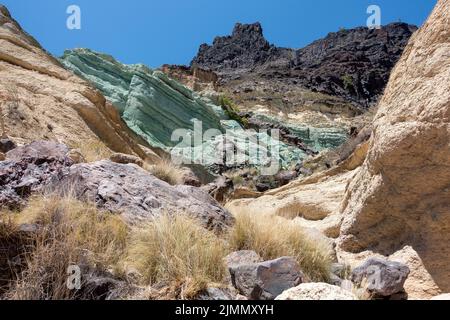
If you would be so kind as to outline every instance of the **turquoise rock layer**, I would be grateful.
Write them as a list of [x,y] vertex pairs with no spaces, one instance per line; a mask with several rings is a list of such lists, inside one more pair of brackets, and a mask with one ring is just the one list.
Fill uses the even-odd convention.
[[[256,134],[257,141],[252,140],[253,133],[242,128],[237,122],[228,118],[220,106],[215,105],[210,99],[192,91],[159,71],[152,70],[143,65],[125,65],[117,61],[111,56],[94,52],[88,49],[77,49],[65,52],[60,61],[65,67],[94,85],[117,108],[126,124],[136,133],[145,139],[151,146],[160,148],[182,157],[184,162],[201,164],[207,167],[222,157],[220,155],[224,147],[228,148],[231,142],[243,157],[236,165],[249,164],[253,166],[265,166],[275,158],[282,168],[286,168],[301,161],[307,157],[303,151],[273,138],[263,131]],[[346,138],[345,134],[337,129],[322,129],[289,125],[292,132],[300,137],[311,147],[318,151],[340,145]],[[202,134],[209,129],[216,129],[216,137],[194,139],[197,135],[194,129],[201,123]],[[268,118],[264,120],[276,121],[280,120]],[[179,133],[175,140],[174,133]],[[189,138],[181,139],[180,136]],[[181,140],[186,143],[180,144]]]
[[332,149],[341,146],[348,138],[348,129],[341,127],[317,127],[309,125],[310,126],[290,122],[276,117],[263,114],[255,114],[255,116],[265,122],[268,122],[276,124],[282,124],[290,130],[292,134],[298,137],[310,148],[318,152],[327,149]]
[[196,119],[202,122],[205,128],[212,128],[224,131],[220,121],[224,119],[221,109],[198,95],[176,81],[169,78],[163,73],[159,71],[154,71],[143,65],[125,65],[118,62],[112,56],[97,53],[87,49],[77,49],[65,52],[60,60],[64,66],[91,83],[101,91],[103,95],[117,107],[123,119],[132,130],[147,140],[151,146],[167,150],[176,145],[176,141],[171,140],[172,133],[178,128],[193,129],[193,120]]

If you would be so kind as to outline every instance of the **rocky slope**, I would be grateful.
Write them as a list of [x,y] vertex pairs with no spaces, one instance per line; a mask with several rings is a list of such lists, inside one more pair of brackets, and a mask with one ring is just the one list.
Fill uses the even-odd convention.
[[4,6],[0,6],[0,95],[2,103],[2,111],[5,121],[5,133],[19,142],[28,142],[39,139],[44,139],[60,141],[72,145],[82,141],[95,141],[105,144],[113,150],[125,153],[135,153],[142,157],[146,157],[146,153],[140,145],[146,143],[132,133],[121,120],[114,107],[96,90],[87,83],[62,67],[58,61],[52,57],[29,35],[18,25]]
[[110,56],[93,52],[87,49],[78,49],[71,51],[66,51],[61,60],[65,67],[94,84],[117,108],[123,119],[132,130],[147,140],[152,146],[163,148],[175,146],[178,141],[171,141],[172,133],[179,128],[192,130],[194,126],[193,119],[201,120],[204,128],[211,129],[224,130],[220,122],[222,116],[220,107],[214,105],[209,101],[204,100],[198,95],[177,82],[169,78],[163,72],[151,70],[143,65],[123,65]]
[[448,87],[450,80],[450,0],[440,0],[427,22],[411,40],[398,64],[393,71],[374,122],[374,133],[367,159],[356,176],[349,185],[342,206],[344,216],[339,243],[340,248],[345,251],[358,252],[367,249],[388,255],[408,244],[416,250],[438,286],[443,290],[450,291],[450,262],[449,258],[450,228],[450,94]]
[[272,93],[280,93],[285,100],[289,100],[288,92],[295,92],[298,86],[333,96],[343,97],[345,100],[355,102],[359,107],[367,108],[382,92],[388,80],[390,71],[398,60],[404,48],[416,27],[403,23],[395,23],[384,26],[379,30],[371,30],[362,27],[328,34],[325,38],[316,41],[304,48],[297,50],[277,47],[270,44],[264,37],[260,23],[245,25],[237,23],[231,36],[215,38],[212,45],[202,44],[197,55],[192,61],[190,65],[210,69],[218,73],[224,86],[233,88],[238,91],[237,84],[245,91],[252,91],[255,84],[271,83],[265,89],[269,91],[272,85]]
[[[182,155],[188,154],[189,159],[196,163],[211,167],[217,172],[216,168],[223,159],[223,155],[233,147],[250,154],[246,145],[254,131],[246,131],[237,121],[230,119],[230,115],[219,105],[217,93],[211,91],[212,99],[205,93],[198,93],[192,90],[158,70],[152,70],[142,65],[124,65],[107,55],[93,52],[87,49],[78,49],[66,52],[60,60],[64,66],[96,86],[117,108],[126,124],[137,134],[146,140],[152,147],[156,147]],[[305,144],[301,146],[285,141],[280,142],[273,139],[264,132],[258,133],[257,137],[263,141],[273,143],[280,147],[281,166],[287,167],[302,160],[316,151],[341,142],[346,138],[346,132],[327,131],[322,134],[318,134],[312,129],[313,133],[309,140],[305,140]],[[172,134],[177,130],[181,129],[194,138],[194,119],[201,121],[203,133],[207,130],[215,130],[214,139],[197,141],[193,139],[182,147],[178,147],[180,140],[172,140]],[[174,75],[174,70],[167,66],[162,69],[182,81],[194,78],[185,73]],[[214,80],[214,76],[199,69],[194,69],[195,78]],[[250,161],[237,163],[237,167],[249,165]],[[227,140],[223,134],[226,130],[231,133]],[[304,133],[309,130],[304,128]]]
[[449,170],[450,156],[450,95],[447,85],[450,81],[450,24],[450,0],[440,0],[426,23],[411,39],[391,76],[374,121],[373,135],[370,141],[359,146],[351,158],[337,167],[304,180],[300,180],[252,199],[237,200],[228,204],[230,211],[237,212],[254,209],[295,219],[301,224],[318,229],[336,240],[339,261],[355,265],[363,259],[375,255],[406,263],[411,272],[404,286],[410,298],[428,299],[442,291],[447,292],[450,288],[449,250],[450,236]]

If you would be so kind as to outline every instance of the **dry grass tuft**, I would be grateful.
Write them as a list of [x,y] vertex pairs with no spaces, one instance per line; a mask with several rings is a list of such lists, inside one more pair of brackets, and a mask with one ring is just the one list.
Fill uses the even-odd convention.
[[188,299],[193,298],[208,285],[212,283],[221,283],[225,274],[225,269],[223,259],[227,252],[225,244],[211,232],[203,228],[194,220],[181,213],[175,216],[163,215],[134,233],[129,248],[126,264],[136,269],[141,274],[146,285],[161,285],[167,288],[164,298]]
[[76,291],[69,291],[66,285],[67,277],[67,268],[72,265],[77,265],[98,270],[105,270],[117,265],[125,250],[128,230],[124,222],[117,216],[100,211],[92,204],[81,202],[70,197],[62,198],[54,196],[39,196],[30,200],[29,204],[21,213],[17,215],[16,224],[28,223],[37,225],[37,231],[34,236],[32,249],[27,255],[25,270],[21,273],[12,288],[5,296],[9,299],[25,299],[29,300],[46,299],[71,299],[75,298]]
[[73,149],[78,149],[85,158],[87,162],[94,162],[102,160],[109,159],[113,153],[102,141],[95,139],[91,139],[86,141],[73,143],[69,146]]
[[314,242],[304,234],[303,228],[286,219],[280,217],[267,215],[252,215],[246,212],[240,212],[235,215],[236,220],[235,225],[231,230],[229,236],[229,242],[232,250],[255,250],[263,259],[268,260],[275,259],[284,256],[292,256],[297,260],[303,271],[312,281],[325,282],[329,281],[330,267],[332,262],[329,250],[324,245]]
[[183,169],[176,165],[171,162],[170,159],[164,159],[159,162],[155,164],[149,165],[151,164],[144,164],[144,168],[152,174],[159,179],[164,181],[172,185],[178,185],[183,183],[183,179],[184,173]]

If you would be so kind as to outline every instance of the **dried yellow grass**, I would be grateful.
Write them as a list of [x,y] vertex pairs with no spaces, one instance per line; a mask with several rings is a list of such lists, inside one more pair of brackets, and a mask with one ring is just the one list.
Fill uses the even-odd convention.
[[38,229],[32,240],[33,245],[27,255],[25,270],[18,278],[11,290],[5,295],[9,299],[24,299],[29,300],[46,299],[73,299],[77,291],[68,290],[66,283],[68,267],[74,265],[82,265],[100,270],[105,270],[116,267],[125,250],[128,233],[128,228],[119,216],[100,211],[92,204],[79,201],[69,196],[63,198],[55,196],[38,196],[30,200],[26,208],[15,217],[15,224],[31,223],[37,225]]
[[154,164],[147,164],[149,163],[144,164],[144,168],[152,174],[159,179],[164,181],[172,185],[178,185],[183,183],[183,177],[184,173],[183,169],[171,162],[170,159],[164,159]]
[[174,216],[164,215],[156,219],[133,233],[127,256],[127,265],[137,269],[143,278],[144,284],[149,285],[160,284],[165,287],[173,288],[168,294],[170,298],[186,299],[193,298],[210,284],[222,282],[225,274],[225,268],[223,259],[227,254],[227,249],[224,242],[213,233],[203,228],[194,220],[180,213]]
[[315,242],[306,236],[302,227],[295,224],[291,221],[281,217],[270,215],[253,214],[243,211],[235,214],[236,221],[234,226],[229,233],[229,243],[232,250],[253,250],[266,260],[275,259],[284,256],[290,256],[295,258],[303,271],[312,281],[325,282],[329,281],[330,269],[332,260],[329,250],[325,245]]
[[102,160],[109,159],[113,153],[103,142],[97,139],[90,139],[90,140],[79,142],[71,143],[71,148],[80,150],[80,152],[83,156],[87,162],[94,162]]

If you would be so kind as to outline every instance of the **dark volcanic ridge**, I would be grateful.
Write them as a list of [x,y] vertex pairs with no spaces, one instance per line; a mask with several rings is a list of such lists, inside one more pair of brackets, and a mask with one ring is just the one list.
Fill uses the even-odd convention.
[[212,70],[220,76],[220,84],[225,85],[231,81],[252,77],[256,79],[281,82],[288,86],[301,86],[314,91],[344,98],[355,103],[364,108],[375,102],[382,93],[387,83],[391,70],[400,57],[412,34],[417,30],[416,26],[403,23],[392,23],[377,29],[370,29],[362,27],[330,33],[324,38],[316,41],[301,49],[281,48],[269,43],[264,37],[261,23],[247,24],[236,23],[231,36],[219,37],[215,38],[212,45],[202,44],[196,57],[191,61],[191,66]]

